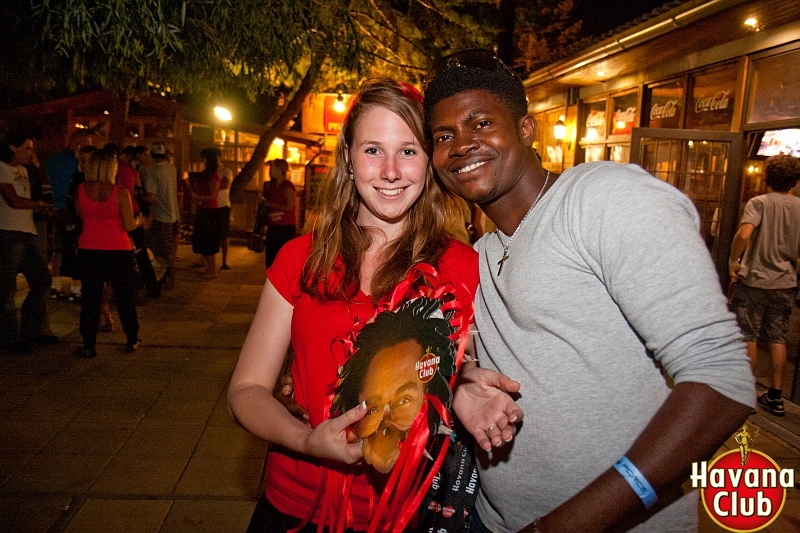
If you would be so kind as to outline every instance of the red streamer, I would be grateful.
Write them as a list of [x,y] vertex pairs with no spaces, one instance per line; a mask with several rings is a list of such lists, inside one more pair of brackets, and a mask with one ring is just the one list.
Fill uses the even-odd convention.
[[[412,519],[445,458],[450,439],[446,437],[438,454],[429,468],[425,468],[427,461],[424,454],[429,437],[428,412],[432,406],[446,427],[451,428],[449,413],[440,399],[426,393],[424,402],[401,446],[401,452],[378,502],[374,502],[374,494],[370,486],[370,506],[371,516],[368,533],[401,533]],[[331,350],[340,368],[354,352],[357,338],[362,328],[382,312],[396,310],[407,301],[421,297],[442,300],[440,310],[445,314],[452,311],[450,323],[454,330],[450,340],[458,343],[454,372],[450,378],[450,388],[454,387],[463,360],[468,338],[468,328],[473,319],[473,303],[468,290],[463,283],[440,283],[438,273],[432,266],[422,263],[411,268],[405,279],[396,286],[393,292],[378,303],[375,313],[369,320],[359,320],[348,334],[333,341]],[[310,521],[318,508],[321,512],[317,529],[318,533],[327,525],[337,533],[353,526],[354,521],[350,497],[354,475],[323,467],[324,480],[321,484],[314,504],[299,526],[289,533],[296,533]],[[333,395],[332,389],[326,400],[325,413],[328,418]]]

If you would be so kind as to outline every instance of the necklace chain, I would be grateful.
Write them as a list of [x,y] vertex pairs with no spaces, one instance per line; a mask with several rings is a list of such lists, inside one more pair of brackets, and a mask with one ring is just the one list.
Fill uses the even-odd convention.
[[522,219],[519,224],[506,243],[503,243],[501,236],[500,238],[499,230],[495,233],[500,243],[503,247],[503,256],[497,263],[499,267],[498,272],[498,277],[501,273],[505,262],[509,257],[508,251],[510,245],[521,228],[533,211],[538,202],[542,196],[550,177],[550,171],[547,171],[545,180],[537,196],[531,206]]

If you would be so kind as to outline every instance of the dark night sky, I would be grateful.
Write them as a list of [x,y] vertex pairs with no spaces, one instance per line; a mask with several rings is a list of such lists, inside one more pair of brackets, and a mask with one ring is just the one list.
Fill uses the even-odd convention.
[[583,21],[583,34],[599,36],[628,22],[645,13],[651,12],[655,8],[660,7],[671,2],[671,0],[574,0],[574,17]]

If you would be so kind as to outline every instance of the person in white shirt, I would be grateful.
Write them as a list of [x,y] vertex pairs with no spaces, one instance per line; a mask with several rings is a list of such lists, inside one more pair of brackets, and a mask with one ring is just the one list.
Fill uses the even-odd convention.
[[[31,190],[27,172],[23,165],[32,159],[34,147],[32,139],[18,133],[10,133],[0,143],[0,296],[3,304],[0,313],[0,344],[5,350],[17,353],[31,352],[35,342],[43,344],[57,342],[57,337],[40,333],[46,314],[46,302],[52,279],[46,261],[41,252],[33,217],[34,212],[49,213],[53,209],[51,203],[31,200]],[[19,272],[25,276],[29,289],[21,310],[21,321],[17,314],[14,298],[16,290],[16,279]]]

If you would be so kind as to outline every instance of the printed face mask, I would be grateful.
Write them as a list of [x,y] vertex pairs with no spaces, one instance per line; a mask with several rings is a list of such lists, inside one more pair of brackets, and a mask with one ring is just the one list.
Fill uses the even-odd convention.
[[[426,398],[436,396],[445,409],[449,407],[452,394],[449,385],[449,378],[455,370],[454,343],[449,337],[453,328],[439,309],[441,301],[422,297],[407,301],[396,310],[379,312],[374,319],[360,327],[356,338],[349,345],[349,355],[341,367],[330,414],[335,417],[364,401],[367,409],[365,416],[352,426],[348,439],[351,443],[361,439],[364,461],[380,472],[389,473],[397,462],[403,445],[407,438],[417,439],[417,433],[409,434],[414,426],[430,435],[436,434],[442,418],[429,406],[425,410]],[[418,415],[426,418],[415,426]]]
[[388,472],[396,461],[400,451],[399,444],[406,436],[422,405],[428,382],[436,372],[435,357],[428,351],[425,355],[418,341],[408,340],[378,351],[369,364],[358,400],[367,402],[367,415],[355,425],[355,432],[358,437],[364,439],[363,448],[365,461],[381,472]]

